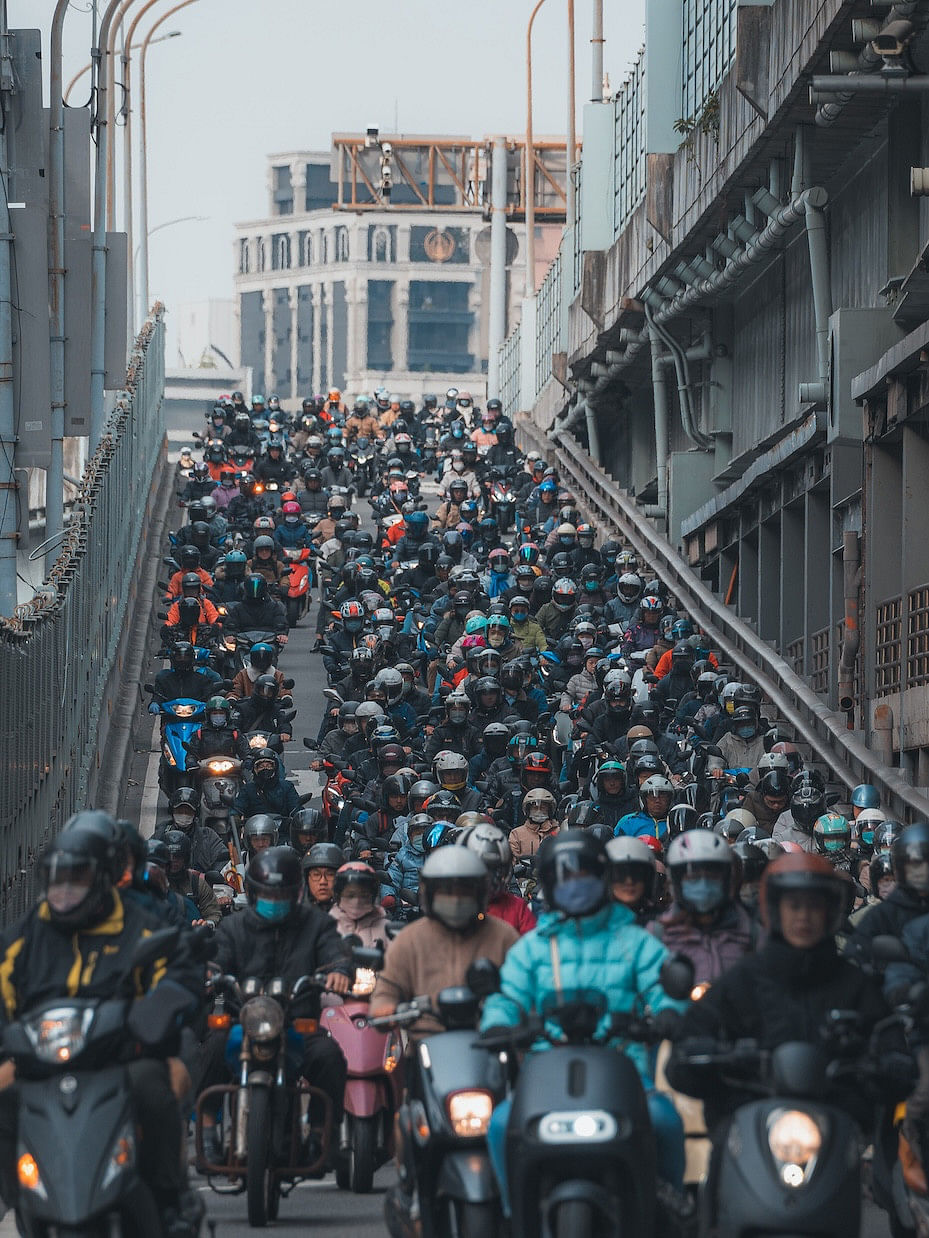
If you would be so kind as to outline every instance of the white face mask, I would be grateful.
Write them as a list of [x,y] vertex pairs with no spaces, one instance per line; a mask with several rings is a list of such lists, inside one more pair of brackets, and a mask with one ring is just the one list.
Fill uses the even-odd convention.
[[344,913],[351,919],[357,920],[362,918],[373,910],[374,904],[372,899],[366,895],[345,894],[341,899],[339,904]]
[[432,903],[433,914],[444,924],[451,929],[463,929],[476,919],[480,911],[480,905],[476,898],[466,895],[438,893],[433,896]]
[[49,886],[47,893],[47,898],[50,908],[58,914],[65,914],[76,909],[88,895],[89,888],[86,884],[67,882],[62,882]]
[[540,825],[545,823],[549,818],[548,811],[542,807],[534,807],[528,811],[528,819],[530,823]]

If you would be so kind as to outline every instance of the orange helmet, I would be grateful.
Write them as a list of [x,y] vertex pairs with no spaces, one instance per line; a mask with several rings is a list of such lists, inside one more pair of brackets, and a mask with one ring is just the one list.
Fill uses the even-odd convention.
[[832,865],[822,856],[804,852],[789,852],[767,866],[762,877],[759,899],[762,922],[769,932],[780,933],[780,901],[783,895],[794,892],[820,895],[825,899],[828,910],[826,935],[833,935],[841,924],[846,905],[846,890]]

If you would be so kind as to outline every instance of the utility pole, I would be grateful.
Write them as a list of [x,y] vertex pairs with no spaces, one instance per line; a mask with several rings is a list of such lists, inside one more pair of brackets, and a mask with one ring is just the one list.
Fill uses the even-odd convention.
[[573,168],[576,161],[576,85],[575,62],[575,0],[567,0],[568,44],[568,82],[566,156],[566,227],[570,228],[574,226],[576,210]]
[[499,350],[506,338],[506,249],[507,150],[505,137],[499,135],[493,139],[492,150],[491,181],[490,295],[488,341],[488,398],[498,397],[500,392]]
[[[16,557],[18,534],[18,507],[14,467],[16,438],[13,375],[12,290],[12,253],[13,239],[8,201],[8,183],[9,163],[7,143],[7,126],[0,129],[0,177],[4,178],[0,205],[0,615],[11,616],[17,603]],[[13,92],[14,86],[10,55],[6,0],[0,0],[0,92],[7,100],[3,110],[6,117],[13,114],[7,99]]]
[[593,17],[591,41],[592,59],[591,101],[597,103],[603,102],[603,82],[604,78],[603,59],[604,36],[603,31],[603,0],[593,0]]

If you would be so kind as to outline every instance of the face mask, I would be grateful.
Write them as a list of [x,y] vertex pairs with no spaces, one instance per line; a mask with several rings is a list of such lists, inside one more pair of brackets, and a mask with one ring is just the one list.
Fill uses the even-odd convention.
[[845,846],[845,839],[841,838],[827,838],[824,844],[824,848],[827,853],[833,853],[842,851]]
[[273,768],[263,768],[255,770],[254,774],[255,780],[263,783],[271,781],[274,777],[275,772]]
[[595,581],[586,581],[585,586],[586,590],[590,592],[594,592],[599,590],[599,583]]
[[905,879],[904,884],[918,894],[923,895],[929,894],[929,862],[910,862],[905,863],[904,869]]
[[569,536],[561,536],[559,539],[560,545],[566,548],[572,548],[574,544],[574,539]]
[[578,638],[580,643],[585,650],[590,648],[593,642],[593,638],[586,634]]
[[222,713],[215,713],[210,715],[210,723],[213,728],[218,729],[224,728],[226,723],[226,716]]
[[68,882],[64,882],[50,886],[47,892],[47,901],[52,910],[60,914],[65,914],[77,908],[87,896],[89,888],[87,885]]
[[421,853],[423,849],[423,834],[419,833],[414,836],[409,836],[409,842],[411,849],[419,853]]
[[356,920],[361,918],[370,912],[373,908],[373,902],[369,897],[344,896],[340,902],[340,906],[348,917]]
[[514,611],[516,612],[511,612],[513,621],[516,623],[524,623],[528,617],[528,611]]
[[477,917],[480,911],[480,906],[476,898],[465,895],[438,893],[432,898],[432,909],[434,916],[451,929],[461,929],[472,923]]
[[285,517],[285,523],[292,526],[297,523],[299,518],[295,515],[289,515]]
[[723,881],[717,879],[704,877],[697,878],[684,878],[681,883],[681,889],[682,899],[686,902],[687,906],[699,914],[704,914],[715,910],[722,904],[724,897]]
[[528,820],[533,824],[544,824],[548,819],[548,811],[544,808],[532,808],[528,814]]
[[290,911],[290,903],[278,900],[257,898],[255,904],[256,914],[266,921],[273,923],[280,922],[288,918]]
[[177,810],[172,813],[173,821],[177,828],[184,832],[188,831],[191,827],[195,818],[195,814]]
[[759,895],[759,888],[757,884],[753,883],[742,887],[739,898],[742,904],[748,908],[753,909],[757,907]]
[[873,847],[874,839],[874,834],[873,830],[861,831],[861,840],[864,845],[868,847]]
[[748,725],[735,728],[737,736],[746,740],[750,740],[754,738],[756,733],[754,726]]
[[604,881],[595,876],[579,876],[570,878],[555,885],[552,894],[553,902],[557,909],[571,916],[584,916],[596,911],[603,903],[605,895]]
[[505,633],[499,629],[488,630],[488,641],[491,647],[498,648],[504,644],[505,640]]

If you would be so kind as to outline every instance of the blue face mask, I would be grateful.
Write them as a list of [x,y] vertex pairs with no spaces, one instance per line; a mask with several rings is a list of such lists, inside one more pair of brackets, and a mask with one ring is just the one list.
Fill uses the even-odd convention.
[[255,904],[256,914],[266,921],[273,923],[280,922],[287,919],[291,910],[291,906],[289,902],[272,899],[257,898]]
[[754,726],[741,726],[736,729],[736,734],[737,736],[746,740],[750,740],[754,738],[756,733]]
[[553,903],[557,909],[571,916],[583,916],[597,911],[604,901],[605,887],[603,881],[595,876],[579,876],[569,878],[556,884],[552,892]]
[[718,879],[703,877],[681,879],[681,891],[682,897],[688,907],[699,914],[705,914],[713,911],[723,904],[724,896],[723,882]]
[[573,547],[574,543],[574,539],[571,537],[566,535],[559,538],[560,544],[564,547],[568,548]]
[[874,834],[873,830],[861,831],[861,841],[868,847],[873,847],[874,841]]
[[410,846],[412,850],[418,853],[422,853],[424,836],[422,832],[413,836],[408,836]]

